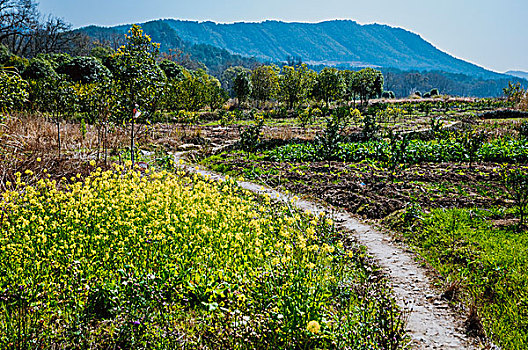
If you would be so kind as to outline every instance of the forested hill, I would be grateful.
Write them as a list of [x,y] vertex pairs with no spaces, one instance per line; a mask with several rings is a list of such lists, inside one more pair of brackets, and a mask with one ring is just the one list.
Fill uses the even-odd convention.
[[[218,76],[228,67],[233,66],[244,66],[251,69],[260,63],[254,58],[243,55],[234,54],[223,48],[204,43],[185,42],[174,29],[170,26],[168,22],[163,20],[152,21],[141,24],[145,33],[151,36],[153,41],[161,44],[161,51],[167,53],[173,50],[173,54],[180,56],[174,60],[190,69],[203,68],[207,68],[210,74]],[[131,25],[120,25],[122,26],[109,27],[89,26],[76,30],[86,34],[96,41],[115,49],[124,43],[124,35],[129,30]]]
[[404,70],[433,71],[442,71],[452,73],[460,73],[482,78],[491,79],[500,78],[500,75],[459,59],[439,50],[416,34],[402,29],[379,24],[361,25],[351,20],[336,20],[317,23],[288,23],[276,21],[267,21],[259,23],[246,23],[222,24],[217,23],[174,20],[159,20],[166,23],[185,41],[212,45],[241,55],[254,56],[259,59],[269,61],[285,61],[288,56],[297,56],[309,64],[340,65],[355,67],[367,66],[388,67]]
[[[184,21],[167,19],[153,21],[142,24],[147,32],[166,49],[182,47],[186,44],[205,44],[247,57],[253,56],[262,61],[281,62],[292,56],[301,58],[304,62],[314,65],[338,65],[350,67],[361,67],[368,66],[399,69],[405,71],[415,70],[420,71],[442,71],[452,73],[460,73],[486,79],[499,79],[503,76],[452,56],[439,50],[418,35],[400,28],[377,24],[361,25],[351,20],[338,20],[315,23],[288,23],[277,21],[267,21],[259,23],[244,23],[222,24],[211,22]],[[110,28],[91,27],[80,29],[93,37],[94,32],[113,30],[125,33],[129,26],[121,26]]]

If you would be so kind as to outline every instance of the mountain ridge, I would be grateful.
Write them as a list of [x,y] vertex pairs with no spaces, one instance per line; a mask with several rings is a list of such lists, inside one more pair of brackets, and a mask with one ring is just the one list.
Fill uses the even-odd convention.
[[203,22],[169,19],[157,20],[164,21],[185,41],[196,43],[205,43],[225,49],[233,53],[254,56],[258,59],[272,61],[284,61],[287,56],[298,56],[310,64],[329,64],[361,67],[368,66],[408,70],[431,71],[435,70],[466,74],[483,78],[498,79],[502,75],[455,57],[438,49],[417,34],[399,27],[394,27],[383,24],[359,24],[352,20],[334,20],[311,23],[270,20],[259,22],[238,22],[227,24],[208,21]]
[[510,70],[504,73],[505,74],[519,78],[526,79],[528,80],[528,72],[516,70]]
[[[142,26],[159,27],[167,33],[169,27],[184,42],[191,44],[204,44],[214,46],[236,55],[256,58],[262,61],[275,62],[285,61],[290,56],[300,57],[303,61],[312,65],[331,65],[358,68],[362,67],[393,68],[402,70],[437,71],[466,74],[483,79],[502,79],[504,75],[455,57],[439,49],[416,33],[402,28],[376,23],[364,24],[348,19],[331,20],[318,22],[287,22],[276,20],[267,20],[259,22],[244,22],[222,23],[211,21],[195,21],[176,19],[159,19],[141,23]],[[77,29],[83,31],[92,28],[125,32],[129,25],[120,25],[112,27],[89,26]]]

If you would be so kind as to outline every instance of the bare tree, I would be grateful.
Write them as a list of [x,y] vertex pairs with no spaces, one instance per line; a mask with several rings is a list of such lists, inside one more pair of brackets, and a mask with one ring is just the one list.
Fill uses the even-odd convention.
[[70,38],[67,32],[71,29],[71,25],[62,19],[51,15],[45,21],[39,24],[32,37],[32,54],[43,53],[50,53],[64,51],[68,47],[68,43]]
[[37,8],[37,4],[31,0],[0,0],[0,42],[1,42],[7,45],[11,52],[19,55],[28,46],[29,39],[37,28],[39,23],[39,14]]
[[21,56],[32,57],[39,53],[48,53],[61,51],[65,51],[70,44],[71,39],[70,24],[60,18],[49,15],[47,18],[43,18],[40,14],[37,7],[38,3],[32,0],[0,0],[0,42],[6,45],[13,54]]

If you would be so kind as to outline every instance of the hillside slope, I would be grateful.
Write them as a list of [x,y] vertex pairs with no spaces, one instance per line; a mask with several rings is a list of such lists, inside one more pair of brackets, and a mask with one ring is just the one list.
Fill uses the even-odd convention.
[[[152,21],[141,24],[147,33],[156,41],[162,43],[162,50],[186,47],[188,52],[193,45],[201,44],[225,50],[237,56],[254,57],[262,61],[281,62],[290,57],[299,57],[305,62],[312,65],[335,65],[347,67],[362,67],[369,66],[381,68],[393,68],[405,71],[415,70],[420,71],[440,71],[458,74],[464,74],[483,79],[500,79],[504,76],[452,56],[439,50],[416,34],[403,29],[377,24],[361,25],[351,20],[338,20],[315,23],[289,23],[277,21],[268,21],[257,23],[249,23],[243,22],[227,24],[166,19]],[[92,37],[109,32],[125,33],[129,24],[108,28],[91,26],[79,29]],[[216,55],[227,55],[217,51]]]
[[220,24],[212,22],[201,22],[174,20],[161,20],[169,25],[184,41],[208,44],[229,50],[234,53],[271,61],[284,61],[289,56],[297,56],[309,64],[340,65],[355,67],[368,66],[396,68],[402,70],[432,71],[432,70],[466,74],[481,78],[498,79],[501,75],[457,58],[439,50],[416,34],[402,29],[379,24],[361,25],[351,20],[338,20],[315,23],[288,23],[276,21],[267,21],[259,23],[246,23]]

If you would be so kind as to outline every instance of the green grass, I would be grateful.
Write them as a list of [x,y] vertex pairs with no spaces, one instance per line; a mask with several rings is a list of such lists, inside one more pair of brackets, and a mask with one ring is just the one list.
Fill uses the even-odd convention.
[[519,232],[514,229],[514,225],[506,227],[494,227],[491,219],[504,217],[509,212],[495,207],[493,210],[470,209],[433,209],[430,213],[422,214],[422,219],[409,224],[404,232],[407,240],[417,247],[420,254],[449,281],[456,281],[460,283],[459,298],[467,305],[475,305],[487,334],[493,341],[504,349],[528,349],[528,234],[526,230]]

